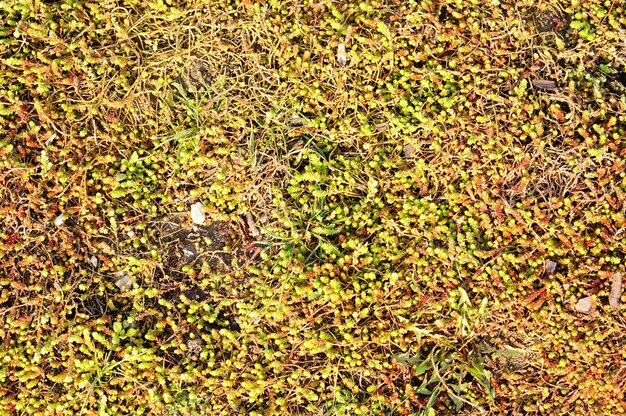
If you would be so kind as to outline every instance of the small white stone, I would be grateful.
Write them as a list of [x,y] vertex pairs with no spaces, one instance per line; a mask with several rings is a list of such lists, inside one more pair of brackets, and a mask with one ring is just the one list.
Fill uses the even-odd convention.
[[552,274],[555,272],[557,265],[557,263],[551,260],[546,260],[544,264],[544,269],[547,274]]
[[206,217],[204,213],[204,206],[202,202],[197,202],[191,206],[191,215],[192,221],[196,224],[201,225],[205,223]]
[[98,265],[98,260],[96,256],[94,255],[93,254],[90,258],[90,262],[95,269]]
[[301,126],[303,125],[303,122],[300,116],[293,114],[291,117],[291,125],[292,127]]
[[347,61],[345,46],[343,42],[338,45],[337,54],[337,60],[338,64],[342,66],[346,65]]
[[133,237],[135,234],[133,230],[129,230],[127,233],[128,237]]
[[54,224],[59,227],[64,224],[65,218],[65,213],[64,215],[63,213],[56,217],[55,221],[54,219]]
[[196,339],[191,339],[187,341],[187,346],[189,350],[192,354],[198,354],[202,352],[203,343],[201,339],[195,338]]
[[589,314],[593,306],[591,295],[587,297],[583,298],[578,301],[575,306],[575,310],[580,313]]

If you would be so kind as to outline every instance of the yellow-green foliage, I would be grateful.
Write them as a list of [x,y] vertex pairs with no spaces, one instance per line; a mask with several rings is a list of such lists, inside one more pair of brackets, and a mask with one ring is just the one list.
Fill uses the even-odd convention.
[[[607,305],[613,273],[622,271],[625,246],[626,13],[621,1],[440,0],[338,1],[3,0],[0,9],[0,415],[97,415],[281,415],[624,414],[626,342],[623,312]],[[196,201],[204,203],[208,224],[194,228],[187,212]],[[593,307],[589,314],[578,313],[573,305],[591,295]],[[558,264],[553,274],[543,269],[550,260]]]

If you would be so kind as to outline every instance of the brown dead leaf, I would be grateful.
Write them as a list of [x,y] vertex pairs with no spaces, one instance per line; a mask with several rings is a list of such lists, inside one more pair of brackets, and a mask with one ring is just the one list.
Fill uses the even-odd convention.
[[620,300],[622,292],[622,273],[618,272],[614,274],[610,292],[609,297],[609,305],[613,308],[619,308]]

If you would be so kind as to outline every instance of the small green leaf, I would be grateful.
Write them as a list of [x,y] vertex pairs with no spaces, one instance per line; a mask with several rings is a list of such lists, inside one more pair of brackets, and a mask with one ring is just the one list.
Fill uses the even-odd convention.
[[440,388],[438,385],[433,391],[429,399],[429,400],[424,409],[424,414],[429,415],[431,414],[430,411],[433,410],[432,407],[434,404],[440,392]]
[[458,291],[460,295],[460,303],[463,304],[471,305],[471,302],[467,293],[462,287],[458,287]]
[[599,68],[603,73],[608,74],[615,74],[617,71],[609,66],[604,64],[600,64],[599,67]]
[[450,397],[454,403],[456,407],[456,411],[458,412],[462,408],[464,404],[462,400],[456,396],[454,395],[450,395]]
[[402,354],[397,354],[392,356],[392,357],[397,363],[402,365],[406,367],[408,363],[409,358],[409,354],[408,353],[404,353]]
[[480,306],[479,307],[479,315],[483,317],[485,316],[487,306],[488,302],[488,300],[485,296],[481,302]]
[[391,36],[389,28],[386,23],[385,23],[382,21],[378,21],[377,26],[377,31],[387,37],[389,37]]
[[427,371],[433,368],[432,367],[432,366],[430,358],[426,359],[413,370],[415,371],[417,376],[423,374]]
[[126,193],[124,190],[120,189],[116,190],[111,191],[110,196],[113,198],[118,198],[122,197],[126,195]]

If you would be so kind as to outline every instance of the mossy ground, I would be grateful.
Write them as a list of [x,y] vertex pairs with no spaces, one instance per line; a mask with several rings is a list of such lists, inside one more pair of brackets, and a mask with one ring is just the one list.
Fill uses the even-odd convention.
[[[3,0],[0,9],[0,413],[8,415],[142,414],[237,415],[525,415],[532,414],[615,415],[625,413],[626,341],[624,311],[607,305],[613,276],[623,269],[625,246],[626,12],[620,1],[316,1],[83,1]],[[201,227],[190,222],[190,205],[203,202],[208,220]],[[573,305],[591,295],[592,310],[584,315]]]

